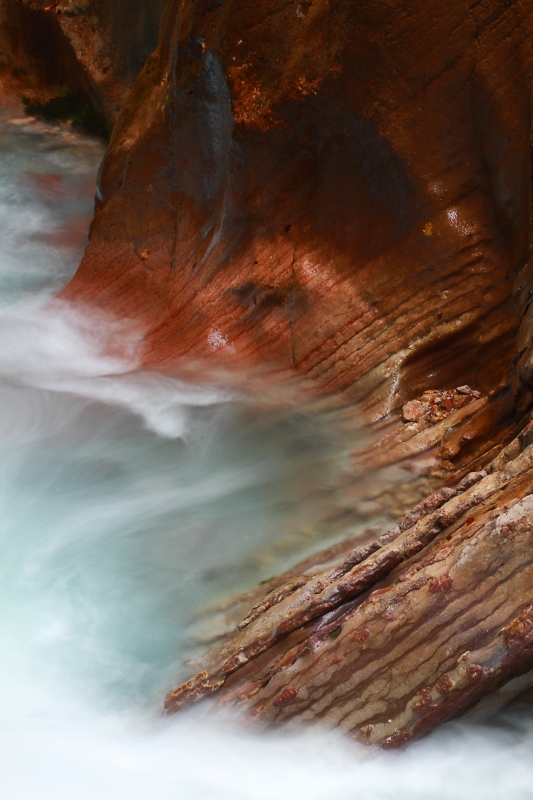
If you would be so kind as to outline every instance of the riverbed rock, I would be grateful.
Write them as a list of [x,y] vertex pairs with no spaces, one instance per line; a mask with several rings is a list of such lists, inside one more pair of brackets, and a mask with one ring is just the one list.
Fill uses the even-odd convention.
[[433,425],[445,418],[452,412],[467,405],[480,396],[480,392],[464,386],[454,390],[427,390],[419,399],[411,400],[402,407],[402,419],[407,423],[416,422],[424,418]]
[[441,489],[387,534],[343,554],[333,565],[330,552],[315,560],[298,565],[258,601],[231,637],[198,663],[198,674],[167,695],[164,707],[171,714],[209,694],[218,693],[218,706],[230,706],[250,720],[267,725],[299,721],[339,729],[363,742],[384,747],[400,746],[471,707],[484,697],[532,668],[533,657],[533,426],[531,422],[517,439],[496,458],[484,472],[470,474],[458,491]]
[[[139,365],[176,371],[188,364],[224,371],[298,376],[308,392],[333,397],[382,430],[378,439],[352,456],[354,475],[372,475],[431,456],[432,491],[396,524],[297,567],[266,590],[260,589],[233,634],[226,632],[192,679],[169,693],[165,706],[170,713],[212,692],[265,725],[285,720],[319,721],[375,745],[395,746],[422,734],[532,667],[532,455],[530,418],[533,377],[530,236],[531,109],[533,10],[530,0],[437,3],[432,0],[311,2],[168,0],[157,47],[146,62],[120,112],[100,174],[89,244],[77,274],[59,297],[79,308],[112,314],[129,323],[128,354],[135,345]],[[133,39],[121,39],[109,17],[124,4],[2,0],[13,13],[39,15],[75,61],[86,91],[112,120],[130,80],[123,56]],[[362,517],[386,505],[369,491],[355,496],[352,509]]]

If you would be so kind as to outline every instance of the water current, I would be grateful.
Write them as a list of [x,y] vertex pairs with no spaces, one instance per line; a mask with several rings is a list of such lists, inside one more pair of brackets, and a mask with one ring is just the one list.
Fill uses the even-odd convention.
[[322,546],[312,533],[319,497],[343,452],[333,425],[293,406],[284,410],[238,396],[225,386],[208,387],[137,370],[102,353],[102,341],[113,334],[113,322],[84,317],[48,302],[74,272],[85,244],[102,143],[33,121],[12,119],[5,113],[0,119],[0,628],[2,660],[0,675],[1,796],[7,800],[316,800],[533,799],[533,728],[522,715],[505,716],[486,726],[454,722],[402,753],[379,755],[363,751],[334,734],[312,731],[261,734],[241,729],[201,708],[169,721],[159,716],[164,693],[173,687],[191,648],[191,625],[201,609],[254,586]]

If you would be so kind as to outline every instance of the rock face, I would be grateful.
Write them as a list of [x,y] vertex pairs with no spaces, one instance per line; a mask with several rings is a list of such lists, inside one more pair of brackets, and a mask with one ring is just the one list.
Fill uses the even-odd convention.
[[374,541],[350,550],[331,564],[331,552],[295,568],[255,604],[237,628],[237,633],[200,663],[199,674],[166,696],[165,707],[169,714],[218,690],[219,704],[241,707],[247,716],[266,723],[298,720],[336,727],[364,742],[387,747],[398,746],[429,731],[437,724],[461,712],[533,666],[533,423],[483,471],[469,474],[456,489],[441,489],[407,515],[398,527]]
[[[218,690],[221,703],[238,703],[257,720],[317,720],[378,745],[393,746],[420,735],[531,667],[533,660],[533,446],[529,413],[533,388],[531,270],[529,257],[533,10],[530,0],[437,3],[433,1],[329,0],[169,0],[164,12],[158,47],[149,58],[122,108],[101,170],[90,242],[78,271],[61,298],[130,319],[144,364],[169,368],[182,360],[232,367],[269,365],[303,377],[321,394],[341,393],[386,429],[378,443],[353,458],[360,471],[382,470],[441,446],[441,487],[385,534],[320,554],[261,591],[235,630],[203,661],[196,676],[167,695],[169,713]],[[160,6],[128,2],[3,2],[11,20],[37,14],[72,55],[91,95],[111,120],[139,63],[155,40],[150,32]],[[128,22],[143,17],[143,34],[137,41]]]
[[55,98],[81,93],[87,98],[93,110],[102,115],[111,127],[136,77],[157,45],[160,18],[166,0],[35,0],[0,0],[0,67],[3,95],[26,96],[33,103],[43,104]]
[[196,675],[166,696],[168,713],[216,691],[222,703],[237,703],[254,719],[319,721],[377,745],[394,746],[421,735],[531,667],[533,655],[532,462],[531,427],[513,439],[531,400],[529,217],[533,7],[528,1],[436,4],[416,0],[403,4],[338,2],[191,2],[169,2],[158,47],[142,71],[121,113],[101,171],[94,222],[85,258],[62,298],[118,314],[136,324],[145,364],[165,366],[184,358],[206,359],[217,364],[273,364],[310,378],[320,392],[344,392],[363,403],[372,418],[382,418],[404,405],[404,419],[368,457],[373,468],[440,444],[446,468],[464,480],[429,496],[387,534],[316,557],[263,591],[230,636],[202,662]]
[[513,282],[528,260],[532,7],[529,1],[437,5],[419,0],[389,4],[375,0],[330,2],[210,2],[169,2],[164,15],[160,45],[143,70],[122,112],[102,168],[94,222],[86,255],[63,297],[131,317],[144,339],[144,363],[163,364],[181,356],[205,357],[220,363],[276,363],[314,380],[322,392],[345,390],[365,401],[372,416],[385,414],[421,390],[468,383],[484,392],[510,384],[509,366],[520,319],[513,297]]
[[376,421],[392,414],[392,427],[359,460],[359,469],[382,470],[440,445],[442,480],[454,485],[431,494],[388,533],[318,555],[258,593],[236,627],[199,665],[196,675],[166,696],[169,713],[212,693],[264,724],[286,720],[317,721],[379,746],[394,746],[421,735],[532,667],[533,661],[533,595],[532,528],[533,450],[531,424],[522,431],[531,403],[531,263],[529,259],[531,98],[533,7],[529,1],[437,4],[420,0],[404,3],[259,0],[255,3],[170,0],[164,13],[159,46],[142,71],[119,117],[100,175],[95,218],[86,255],[62,298],[128,317],[136,327],[144,363],[164,367],[190,358],[218,365],[276,365],[307,378],[319,393],[344,393]]

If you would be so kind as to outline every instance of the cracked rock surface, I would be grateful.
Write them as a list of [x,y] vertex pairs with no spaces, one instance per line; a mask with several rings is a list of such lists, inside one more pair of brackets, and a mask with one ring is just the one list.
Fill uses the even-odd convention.
[[[210,3],[170,1],[164,12],[159,45],[136,82],[121,113],[101,171],[95,217],[86,254],[63,298],[118,314],[135,324],[143,363],[164,367],[190,357],[229,367],[272,364],[308,378],[320,393],[343,392],[364,405],[369,420],[386,414],[427,390],[470,384],[484,395],[509,384],[520,315],[512,290],[528,258],[532,6],[529,1],[437,4],[414,0],[405,4],[317,0],[311,4],[267,1]],[[497,424],[513,413],[501,402]]]
[[[306,391],[375,427],[379,438],[349,458],[355,481],[338,488],[343,507],[365,517],[380,508],[401,521],[317,555],[251,595],[231,630],[224,632],[191,679],[167,695],[169,713],[213,693],[264,724],[290,720],[319,722],[376,745],[395,746],[420,735],[531,670],[533,657],[532,464],[531,428],[533,297],[530,251],[533,7],[530,0],[437,3],[433,0],[338,2],[170,0],[166,3],[69,0],[0,0],[0,78],[4,95],[26,86],[45,99],[63,86],[82,91],[115,127],[100,173],[89,243],[77,273],[60,298],[128,321],[127,348],[135,348],[140,366],[168,370],[213,368],[213,374],[280,374],[305,383]],[[405,505],[408,471],[418,473],[416,499]],[[373,491],[372,481],[383,487],[396,469],[396,492]],[[130,59],[133,50],[147,60],[129,92],[141,64]],[[156,46],[153,22],[162,11],[160,35]]]
[[245,715],[267,724],[296,720],[337,727],[363,741],[386,747],[400,745],[431,730],[435,725],[462,712],[533,665],[533,428],[532,422],[483,472],[469,474],[455,489],[442,489],[406,516],[399,526],[370,544],[356,548],[327,570],[276,581],[279,585],[255,605],[230,639],[202,660],[198,674],[166,696],[165,705],[168,714],[217,691],[220,705],[234,704]]

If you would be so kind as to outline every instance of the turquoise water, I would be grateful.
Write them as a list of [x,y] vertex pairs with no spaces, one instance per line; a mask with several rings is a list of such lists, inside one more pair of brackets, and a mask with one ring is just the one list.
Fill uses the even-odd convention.
[[532,733],[523,718],[486,728],[454,724],[401,754],[378,756],[361,751],[336,736],[308,732],[258,736],[209,715],[207,705],[168,722],[159,716],[163,695],[174,685],[191,648],[191,624],[202,609],[258,584],[321,545],[317,530],[329,488],[337,476],[344,443],[331,418],[291,404],[243,397],[227,386],[206,386],[136,370],[134,355],[128,364],[102,354],[103,344],[122,333],[117,322],[47,303],[74,271],[84,245],[102,146],[97,142],[34,122],[12,121],[0,118],[0,410],[1,678],[2,796],[11,800],[116,800],[321,798],[533,798]]

